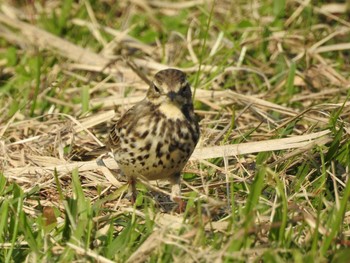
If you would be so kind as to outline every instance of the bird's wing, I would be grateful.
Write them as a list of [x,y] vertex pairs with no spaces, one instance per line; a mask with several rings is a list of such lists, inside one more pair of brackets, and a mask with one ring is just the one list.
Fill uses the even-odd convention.
[[133,124],[132,123],[136,121],[135,119],[135,115],[134,113],[137,107],[133,107],[127,111],[112,127],[111,132],[110,130],[107,146],[112,149],[117,149],[120,145],[120,139],[121,133],[123,129],[128,129],[126,128]]

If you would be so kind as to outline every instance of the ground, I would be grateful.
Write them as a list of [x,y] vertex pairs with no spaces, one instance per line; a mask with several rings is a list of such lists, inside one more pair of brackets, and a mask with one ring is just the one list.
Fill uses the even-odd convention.
[[[12,1],[0,2],[0,262],[87,262],[230,262],[234,261],[275,262],[346,262],[350,255],[350,210],[347,202],[350,196],[349,170],[350,160],[349,53],[350,5],[325,1],[233,1],[150,1],[142,0],[120,1]],[[113,158],[107,154],[88,160],[84,154],[105,144],[109,128],[126,110],[145,96],[149,81],[157,71],[170,66],[185,71],[193,88],[195,111],[200,121],[201,137],[197,148],[183,172],[183,198],[186,202],[185,210],[180,213],[169,197],[170,188],[167,182],[139,182],[137,202],[132,205],[126,194],[127,187]]]

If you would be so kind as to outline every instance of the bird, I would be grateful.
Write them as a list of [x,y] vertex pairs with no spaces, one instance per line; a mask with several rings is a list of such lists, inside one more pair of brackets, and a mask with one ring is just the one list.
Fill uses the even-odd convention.
[[200,135],[200,128],[193,107],[191,87],[188,81],[185,73],[180,70],[172,68],[168,68],[157,72],[150,84],[145,98],[126,111],[124,115],[112,126],[106,145],[112,154],[122,173],[127,179],[129,183],[129,191],[132,195],[132,201],[135,202],[137,195],[135,184],[141,178],[147,180],[168,180],[171,185],[171,192],[170,196],[173,201],[181,204],[181,173],[194,150],[198,142]]

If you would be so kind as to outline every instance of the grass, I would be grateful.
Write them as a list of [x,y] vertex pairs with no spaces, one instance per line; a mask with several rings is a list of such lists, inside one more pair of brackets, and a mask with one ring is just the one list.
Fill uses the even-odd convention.
[[[305,5],[299,1],[282,1],[238,2],[233,5],[230,1],[189,2],[115,1],[66,1],[2,1],[0,7],[0,262],[179,262],[347,262],[350,252],[350,212],[348,201],[350,197],[349,168],[350,160],[349,119],[349,12],[346,4],[314,1]],[[200,120],[202,135],[198,148],[183,173],[183,195],[187,202],[184,213],[175,213],[173,204],[168,200],[169,186],[166,182],[138,184],[139,195],[134,206],[125,198],[126,186],[115,178],[119,174],[111,157],[104,160],[108,168],[97,165],[96,161],[77,161],[82,152],[96,148],[103,142],[113,119],[118,119],[127,108],[144,97],[147,86],[141,76],[151,77],[158,70],[165,67],[178,67],[186,72],[194,89],[195,110]]]

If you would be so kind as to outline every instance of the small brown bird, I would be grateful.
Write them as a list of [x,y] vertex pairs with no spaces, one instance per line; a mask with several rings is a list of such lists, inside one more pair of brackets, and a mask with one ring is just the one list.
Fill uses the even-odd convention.
[[126,112],[112,128],[107,146],[112,152],[116,161],[124,175],[128,178],[133,196],[135,202],[136,194],[135,181],[141,177],[148,180],[168,179],[172,185],[171,193],[171,197],[175,202],[180,202],[181,188],[180,189],[181,172],[194,150],[200,136],[199,126],[194,113],[192,99],[191,87],[187,81],[186,76],[182,71],[175,69],[166,69],[158,72],[151,83],[145,98]]

